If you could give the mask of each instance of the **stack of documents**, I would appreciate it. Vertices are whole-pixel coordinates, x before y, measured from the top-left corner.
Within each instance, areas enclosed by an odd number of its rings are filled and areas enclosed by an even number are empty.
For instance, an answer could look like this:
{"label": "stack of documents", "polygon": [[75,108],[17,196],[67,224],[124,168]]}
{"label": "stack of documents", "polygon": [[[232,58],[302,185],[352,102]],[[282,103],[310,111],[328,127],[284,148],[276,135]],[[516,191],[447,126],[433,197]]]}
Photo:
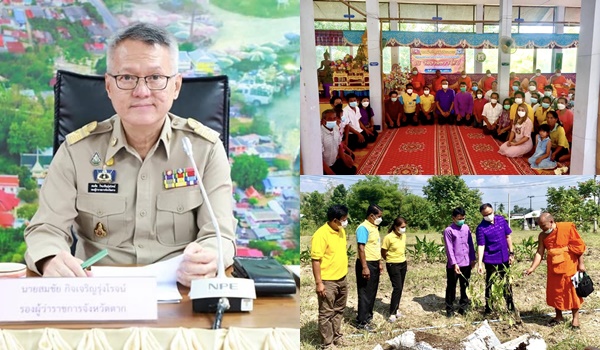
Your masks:
{"label": "stack of documents", "polygon": [[156,277],[157,287],[157,301],[160,303],[177,303],[181,301],[182,297],[178,290],[177,283],[176,272],[182,259],[183,254],[168,260],[145,266],[139,267],[120,267],[98,266],[92,266],[93,277]]}

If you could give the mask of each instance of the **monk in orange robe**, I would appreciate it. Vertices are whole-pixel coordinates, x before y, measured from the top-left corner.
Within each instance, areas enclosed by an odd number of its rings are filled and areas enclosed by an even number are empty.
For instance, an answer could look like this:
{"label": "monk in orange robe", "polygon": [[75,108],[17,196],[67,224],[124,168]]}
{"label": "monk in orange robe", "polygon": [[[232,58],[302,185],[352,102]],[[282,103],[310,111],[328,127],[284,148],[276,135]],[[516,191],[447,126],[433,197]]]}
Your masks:
{"label": "monk in orange robe", "polygon": [[413,86],[414,90],[414,91],[418,96],[423,95],[423,90],[425,86],[425,79],[422,73],[420,73],[416,67],[412,67],[412,73],[411,82]]}
{"label": "monk in orange robe", "polygon": [[555,73],[556,74],[551,77],[550,82],[554,87],[557,91],[557,97],[566,96],[568,92],[567,80],[563,75],[562,77],[561,71],[560,69],[556,69]]}
{"label": "monk in orange robe", "polygon": [[556,222],[550,213],[542,213],[539,218],[539,226],[542,230],[538,238],[538,249],[531,267],[524,272],[525,276],[531,274],[541,262],[544,251],[547,251],[547,276],[546,299],[547,304],[555,308],[556,316],[550,323],[552,325],[563,321],[562,310],[572,310],[573,319],[571,324],[573,328],[579,328],[580,324],[578,312],[583,302],[582,298],[577,295],[571,279],[578,271],[585,271],[583,257],[586,247],[573,222]]}

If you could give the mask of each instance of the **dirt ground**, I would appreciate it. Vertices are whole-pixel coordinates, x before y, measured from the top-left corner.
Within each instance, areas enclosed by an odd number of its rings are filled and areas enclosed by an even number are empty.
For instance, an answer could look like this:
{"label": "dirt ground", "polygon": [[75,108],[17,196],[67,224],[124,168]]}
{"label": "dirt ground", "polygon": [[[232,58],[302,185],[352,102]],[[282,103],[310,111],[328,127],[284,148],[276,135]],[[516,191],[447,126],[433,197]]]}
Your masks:
{"label": "dirt ground", "polygon": [[[355,259],[351,257],[348,277],[349,293],[342,328],[345,340],[352,345],[340,349],[370,349],[409,330],[415,331],[417,340],[423,340],[440,349],[449,350],[459,348],[460,342],[479,327],[483,320],[484,278],[474,271],[471,277],[473,309],[464,316],[458,315],[450,319],[445,317],[445,263],[413,263],[409,257],[407,274],[400,306],[403,317],[394,324],[387,322],[388,311],[392,288],[386,271],[381,275],[379,289],[375,303],[373,323],[377,328],[377,333],[367,333],[352,326],[357,314],[357,295],[354,269]],[[545,260],[531,276],[523,277],[521,273],[530,266],[531,260],[515,262],[514,269],[517,273],[513,286],[514,301],[522,320],[522,324],[511,324],[504,313],[494,313],[486,319],[501,342],[512,340],[526,333],[538,332],[545,339],[549,350],[571,350],[600,345],[600,283],[596,283],[596,291],[585,299],[582,309],[580,330],[572,330],[570,326],[571,314],[564,313],[566,322],[553,327],[547,326],[555,310],[545,304],[546,265]],[[302,265],[301,270],[301,349],[318,349],[320,344],[317,321],[318,310],[311,265]],[[585,255],[586,268],[593,281],[600,281],[600,234],[582,234],[588,248]],[[513,233],[513,242],[517,243],[531,235],[537,236],[537,232],[524,231]],[[301,252],[310,245],[310,236],[302,236],[301,241]],[[409,233],[407,246],[415,244],[414,234]],[[347,241],[355,247],[355,236],[350,235]],[[428,238],[440,240],[439,234],[427,234]],[[460,293],[457,286],[457,298]]]}

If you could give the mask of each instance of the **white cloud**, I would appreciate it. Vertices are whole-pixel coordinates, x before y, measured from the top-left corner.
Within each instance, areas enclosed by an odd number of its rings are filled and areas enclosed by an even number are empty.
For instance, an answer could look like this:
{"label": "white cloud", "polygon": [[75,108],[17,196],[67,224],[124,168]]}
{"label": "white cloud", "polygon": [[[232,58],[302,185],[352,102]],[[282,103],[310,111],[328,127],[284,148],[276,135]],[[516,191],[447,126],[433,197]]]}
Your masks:
{"label": "white cloud", "polygon": [[479,178],[477,179],[471,180],[470,183],[473,186],[478,186],[476,187],[483,185],[485,182],[485,178]]}
{"label": "white cloud", "polygon": [[490,184],[502,185],[506,185],[510,184],[510,177],[507,175],[501,175],[499,176],[494,176],[490,178]]}

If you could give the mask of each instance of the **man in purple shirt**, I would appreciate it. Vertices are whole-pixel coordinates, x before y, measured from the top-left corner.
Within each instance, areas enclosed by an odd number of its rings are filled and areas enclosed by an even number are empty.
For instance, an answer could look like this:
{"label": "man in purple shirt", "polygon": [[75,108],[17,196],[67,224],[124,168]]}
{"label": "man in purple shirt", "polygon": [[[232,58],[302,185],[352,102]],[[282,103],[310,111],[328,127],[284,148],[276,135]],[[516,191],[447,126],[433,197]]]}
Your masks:
{"label": "man in purple shirt", "polygon": [[439,125],[443,125],[447,123],[453,124],[454,122],[453,106],[454,106],[455,93],[453,89],[448,89],[448,82],[445,78],[442,82],[442,89],[437,91],[435,95],[436,109],[436,113],[438,117],[438,121]]}
{"label": "man in purple shirt", "polygon": [[469,92],[467,92],[467,86],[465,82],[460,82],[460,92],[455,96],[454,103],[454,110],[456,115],[456,119],[457,125],[470,125],[472,122],[471,116],[473,112],[473,95]]}
{"label": "man in purple shirt", "polygon": [[467,295],[467,290],[471,274],[471,270],[475,265],[476,259],[472,236],[469,226],[465,224],[465,210],[461,207],[456,207],[452,213],[452,219],[453,223],[449,226],[443,232],[447,258],[448,259],[446,271],[447,279],[445,300],[446,306],[446,316],[451,318],[454,314],[454,303],[456,296],[456,287],[457,281],[460,281],[460,287],[459,314],[464,315],[470,306],[470,301]]}
{"label": "man in purple shirt", "polygon": [[[514,254],[511,236],[512,231],[503,216],[495,215],[491,204],[485,203],[480,206],[480,212],[484,218],[476,229],[476,238],[478,246],[478,272],[482,275],[484,263],[486,272],[486,282],[485,297],[486,301],[485,310],[486,314],[492,312],[488,302],[492,284],[491,281],[493,275],[497,272],[499,277],[503,279],[509,266],[514,260]],[[504,290],[504,295],[507,305],[509,311],[515,311],[512,295],[512,290],[510,284],[506,282]]]}

